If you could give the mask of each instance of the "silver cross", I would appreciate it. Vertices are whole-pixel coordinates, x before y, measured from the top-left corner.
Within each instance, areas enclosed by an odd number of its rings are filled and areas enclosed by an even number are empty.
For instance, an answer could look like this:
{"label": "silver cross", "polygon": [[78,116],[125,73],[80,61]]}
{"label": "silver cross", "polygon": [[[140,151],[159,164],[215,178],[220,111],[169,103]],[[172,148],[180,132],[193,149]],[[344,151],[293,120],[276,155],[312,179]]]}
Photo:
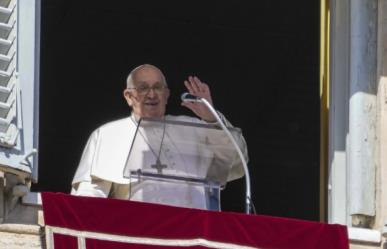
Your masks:
{"label": "silver cross", "polygon": [[165,168],[167,168],[167,165],[166,164],[162,164],[158,158],[156,162],[156,163],[152,165],[151,164],[151,168],[153,168],[157,169],[157,173],[160,174],[162,174],[162,170]]}

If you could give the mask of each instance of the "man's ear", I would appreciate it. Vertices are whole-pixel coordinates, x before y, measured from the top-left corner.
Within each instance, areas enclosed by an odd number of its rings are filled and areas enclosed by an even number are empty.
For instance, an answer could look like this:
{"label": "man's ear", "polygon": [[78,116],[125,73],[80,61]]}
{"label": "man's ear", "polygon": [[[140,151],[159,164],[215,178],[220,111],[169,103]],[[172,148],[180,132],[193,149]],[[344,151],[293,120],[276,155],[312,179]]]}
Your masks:
{"label": "man's ear", "polygon": [[126,89],[123,91],[123,95],[127,103],[131,108],[133,104],[132,95],[130,91],[131,90]]}

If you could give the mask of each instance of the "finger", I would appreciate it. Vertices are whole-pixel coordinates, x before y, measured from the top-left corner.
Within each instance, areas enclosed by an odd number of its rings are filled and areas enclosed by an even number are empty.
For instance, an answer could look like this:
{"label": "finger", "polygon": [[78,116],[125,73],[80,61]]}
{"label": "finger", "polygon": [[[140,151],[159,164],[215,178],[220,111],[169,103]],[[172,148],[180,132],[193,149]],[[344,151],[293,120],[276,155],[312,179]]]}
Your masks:
{"label": "finger", "polygon": [[202,83],[202,88],[203,90],[208,92],[209,91],[209,87],[208,84],[207,84],[203,82]]}
{"label": "finger", "polygon": [[194,92],[195,94],[196,92],[196,94],[201,92],[201,90],[196,81],[194,77],[190,76],[189,77],[188,79]]}
{"label": "finger", "polygon": [[193,82],[195,82],[195,83],[198,87],[202,88],[203,84],[206,84],[200,80],[197,76],[194,76],[193,78]]}
{"label": "finger", "polygon": [[197,86],[200,92],[208,92],[209,89],[207,84],[206,83],[201,81],[197,76],[194,76],[193,79]]}
{"label": "finger", "polygon": [[190,94],[194,94],[194,91],[190,83],[186,80],[185,79],[184,83],[186,87]]}
{"label": "finger", "polygon": [[203,92],[204,91],[203,86],[203,84],[200,80],[200,79],[195,76],[193,77],[193,81],[197,88],[199,92]]}

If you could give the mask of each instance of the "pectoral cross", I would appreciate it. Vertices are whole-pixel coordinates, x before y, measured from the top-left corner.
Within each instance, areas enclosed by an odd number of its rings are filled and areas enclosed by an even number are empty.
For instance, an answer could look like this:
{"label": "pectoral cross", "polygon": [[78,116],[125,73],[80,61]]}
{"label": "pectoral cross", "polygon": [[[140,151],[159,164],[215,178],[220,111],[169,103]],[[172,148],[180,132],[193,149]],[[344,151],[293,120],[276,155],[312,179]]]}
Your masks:
{"label": "pectoral cross", "polygon": [[153,168],[157,169],[157,173],[160,174],[162,174],[162,169],[167,168],[167,165],[166,164],[162,164],[158,158],[156,162],[156,163],[152,165],[151,164],[151,168]]}

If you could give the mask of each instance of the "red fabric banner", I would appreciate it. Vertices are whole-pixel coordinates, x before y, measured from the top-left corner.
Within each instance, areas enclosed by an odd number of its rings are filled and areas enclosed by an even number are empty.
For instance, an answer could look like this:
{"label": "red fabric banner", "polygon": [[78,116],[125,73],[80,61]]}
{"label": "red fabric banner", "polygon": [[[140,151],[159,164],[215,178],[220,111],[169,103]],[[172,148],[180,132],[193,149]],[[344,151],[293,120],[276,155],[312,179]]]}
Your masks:
{"label": "red fabric banner", "polygon": [[[66,194],[45,192],[42,196],[45,225],[61,229],[68,229],[79,233],[84,232],[109,234],[113,237],[117,235],[131,237],[132,243],[116,242],[98,238],[86,238],[86,248],[100,249],[149,248],[222,248],[240,248],[247,247],[266,249],[349,249],[347,226],[260,215],[251,215],[229,212],[219,212],[185,208],[113,199],[71,196]],[[55,249],[66,249],[77,248],[77,238],[71,235],[55,233],[54,238]]]}

